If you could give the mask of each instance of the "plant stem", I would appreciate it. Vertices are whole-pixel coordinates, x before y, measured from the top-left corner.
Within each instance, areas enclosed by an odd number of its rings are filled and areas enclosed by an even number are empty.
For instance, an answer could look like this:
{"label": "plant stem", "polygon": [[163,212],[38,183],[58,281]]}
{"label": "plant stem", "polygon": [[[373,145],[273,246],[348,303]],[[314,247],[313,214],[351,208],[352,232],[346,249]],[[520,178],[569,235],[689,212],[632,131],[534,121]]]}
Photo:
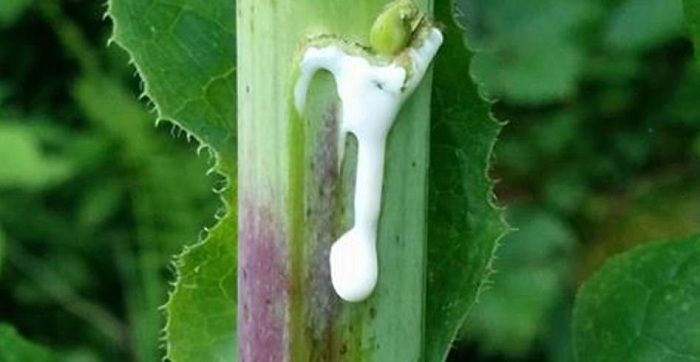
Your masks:
{"label": "plant stem", "polygon": [[[331,34],[367,46],[372,23],[387,2],[383,0],[322,1],[312,0],[281,0],[271,1],[239,0],[238,5],[238,93],[239,281],[238,295],[239,360],[244,361],[327,361],[350,360],[377,361],[417,361],[422,359],[425,294],[427,170],[428,156],[430,86],[429,75],[403,108],[390,133],[387,144],[382,206],[377,243],[379,258],[379,282],[372,296],[362,303],[344,303],[335,293],[330,282],[328,254],[332,244],[351,224],[352,196],[357,153],[356,145],[350,137],[342,166],[338,166],[338,102],[332,78],[325,74],[319,74],[311,84],[305,115],[297,115],[292,96],[300,54],[309,36]],[[416,2],[428,15],[432,5],[429,0]]]}

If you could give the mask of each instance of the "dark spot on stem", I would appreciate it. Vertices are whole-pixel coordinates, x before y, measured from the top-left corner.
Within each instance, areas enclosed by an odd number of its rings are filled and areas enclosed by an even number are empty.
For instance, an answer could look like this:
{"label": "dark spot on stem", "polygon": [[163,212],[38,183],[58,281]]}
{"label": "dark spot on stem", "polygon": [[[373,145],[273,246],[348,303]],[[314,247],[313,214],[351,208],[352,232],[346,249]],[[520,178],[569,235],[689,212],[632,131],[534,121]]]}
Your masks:
{"label": "dark spot on stem", "polygon": [[307,161],[311,167],[307,187],[307,201],[308,212],[311,217],[307,217],[308,242],[310,254],[306,279],[308,286],[307,302],[310,306],[307,329],[312,344],[318,346],[312,353],[310,360],[317,361],[336,360],[332,357],[339,349],[333,326],[340,305],[330,282],[329,255],[330,247],[337,236],[338,207],[337,192],[339,178],[338,167],[338,128],[337,109],[335,104],[331,104],[319,115],[311,118],[307,138],[309,152]]}

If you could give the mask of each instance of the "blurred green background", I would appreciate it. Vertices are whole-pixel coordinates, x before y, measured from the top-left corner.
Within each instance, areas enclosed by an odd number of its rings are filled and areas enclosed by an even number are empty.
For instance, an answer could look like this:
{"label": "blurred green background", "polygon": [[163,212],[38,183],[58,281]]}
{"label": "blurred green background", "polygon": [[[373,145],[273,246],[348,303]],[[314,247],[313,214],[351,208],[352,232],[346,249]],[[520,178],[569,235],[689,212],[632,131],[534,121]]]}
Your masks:
{"label": "blurred green background", "polygon": [[[569,321],[573,296],[578,286],[610,256],[644,242],[676,237],[700,230],[700,72],[694,64],[691,44],[684,34],[681,0],[459,0],[459,16],[466,27],[468,44],[479,51],[470,66],[485,95],[501,100],[493,109],[498,118],[509,121],[496,148],[494,171],[499,201],[509,207],[508,220],[518,230],[504,239],[490,284],[468,321],[450,361],[571,361]],[[211,156],[166,124],[153,126],[155,116],[146,100],[139,101],[140,86],[122,50],[107,44],[111,24],[103,18],[103,1],[0,0],[0,322],[12,325],[25,337],[50,347],[68,361],[158,361],[162,355],[160,332],[165,319],[158,307],[164,303],[173,274],[168,262],[187,244],[195,243],[202,228],[212,223],[219,204],[212,190],[221,181],[207,173]]]}

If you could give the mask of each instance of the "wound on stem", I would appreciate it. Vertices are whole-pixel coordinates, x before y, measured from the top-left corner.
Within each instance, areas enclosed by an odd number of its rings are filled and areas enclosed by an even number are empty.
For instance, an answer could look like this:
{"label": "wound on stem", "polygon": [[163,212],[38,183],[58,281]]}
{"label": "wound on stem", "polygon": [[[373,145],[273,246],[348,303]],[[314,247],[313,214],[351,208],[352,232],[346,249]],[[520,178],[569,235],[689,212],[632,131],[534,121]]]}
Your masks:
{"label": "wound on stem", "polygon": [[[378,268],[376,245],[378,221],[380,217],[386,138],[403,104],[419,84],[443,40],[441,32],[430,24],[425,23],[413,33],[411,41],[400,45],[403,50],[388,62],[379,59],[387,53],[382,51],[375,54],[363,52],[340,41],[328,43],[326,38],[325,45],[311,45],[307,47],[299,65],[300,73],[294,92],[296,109],[301,114],[305,106],[308,89],[314,74],[322,69],[330,72],[335,80],[338,95],[341,102],[339,144],[342,151],[346,134],[351,132],[358,141],[358,156],[354,200],[354,219],[352,228],[333,243],[330,253],[330,265],[332,284],[337,294],[346,301],[357,302],[366,299],[373,291],[377,282]],[[406,8],[407,1],[398,1],[394,7],[390,5],[376,22],[390,22],[384,26],[375,24],[372,33],[384,31],[395,32],[382,38],[390,40],[382,45],[384,50],[393,50],[392,39],[402,42],[401,32],[406,30],[405,24],[411,23],[406,14],[416,17],[421,15],[412,3],[413,10]]]}

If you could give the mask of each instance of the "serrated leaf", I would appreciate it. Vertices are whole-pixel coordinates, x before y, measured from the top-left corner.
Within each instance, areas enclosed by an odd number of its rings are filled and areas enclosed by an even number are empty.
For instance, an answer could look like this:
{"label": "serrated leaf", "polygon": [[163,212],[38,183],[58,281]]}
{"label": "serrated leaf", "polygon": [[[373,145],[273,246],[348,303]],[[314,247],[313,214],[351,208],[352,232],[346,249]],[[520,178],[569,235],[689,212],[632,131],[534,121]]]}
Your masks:
{"label": "serrated leaf", "polygon": [[[209,233],[208,237],[202,242],[192,247],[176,258],[178,279],[166,308],[168,316],[166,335],[168,347],[168,358],[173,361],[235,361],[237,345],[236,332],[236,267],[237,263],[236,242],[237,228],[236,213],[229,211]],[[227,191],[224,195],[228,201],[228,205],[235,205],[234,194]]]}
{"label": "serrated leaf", "polygon": [[24,339],[13,327],[5,324],[0,324],[0,361],[7,362],[56,362],[60,360],[47,349]]}
{"label": "serrated leaf", "polygon": [[235,86],[235,2],[222,0],[195,3],[185,0],[148,2],[132,0],[112,0],[108,12],[113,20],[114,28],[113,39],[129,53],[143,81],[144,93],[155,104],[159,119],[175,123],[200,139],[203,144],[210,146],[223,158],[229,158],[235,154]]}
{"label": "serrated leaf", "polygon": [[432,111],[430,187],[429,191],[428,272],[426,323],[426,360],[431,361],[442,361],[475,300],[487,274],[497,241],[507,230],[499,210],[493,205],[492,182],[488,176],[493,146],[501,127],[490,115],[490,104],[480,97],[469,73],[469,63],[472,55],[465,46],[462,30],[457,25],[453,18],[452,2],[443,1],[436,3],[436,14],[439,21],[448,26],[445,32],[445,42],[435,61],[434,68],[434,89]]}
{"label": "serrated leaf", "polygon": [[114,40],[130,54],[144,83],[145,94],[155,104],[159,118],[179,125],[214,152],[216,159],[215,169],[229,180],[222,197],[226,204],[216,225],[202,241],[180,255],[175,262],[178,278],[166,308],[168,318],[166,327],[167,357],[174,361],[230,361],[236,359],[236,213],[227,205],[235,205],[235,187],[229,183],[235,179],[235,67],[235,2],[220,0],[205,2],[191,2],[183,0],[164,2],[146,2],[139,0],[111,0],[108,13],[114,24]]}
{"label": "serrated leaf", "polygon": [[579,362],[620,361],[697,361],[700,355],[700,258],[700,235],[681,240],[659,243],[635,249],[612,259],[582,287],[578,294],[574,314],[574,334],[576,357]]}

